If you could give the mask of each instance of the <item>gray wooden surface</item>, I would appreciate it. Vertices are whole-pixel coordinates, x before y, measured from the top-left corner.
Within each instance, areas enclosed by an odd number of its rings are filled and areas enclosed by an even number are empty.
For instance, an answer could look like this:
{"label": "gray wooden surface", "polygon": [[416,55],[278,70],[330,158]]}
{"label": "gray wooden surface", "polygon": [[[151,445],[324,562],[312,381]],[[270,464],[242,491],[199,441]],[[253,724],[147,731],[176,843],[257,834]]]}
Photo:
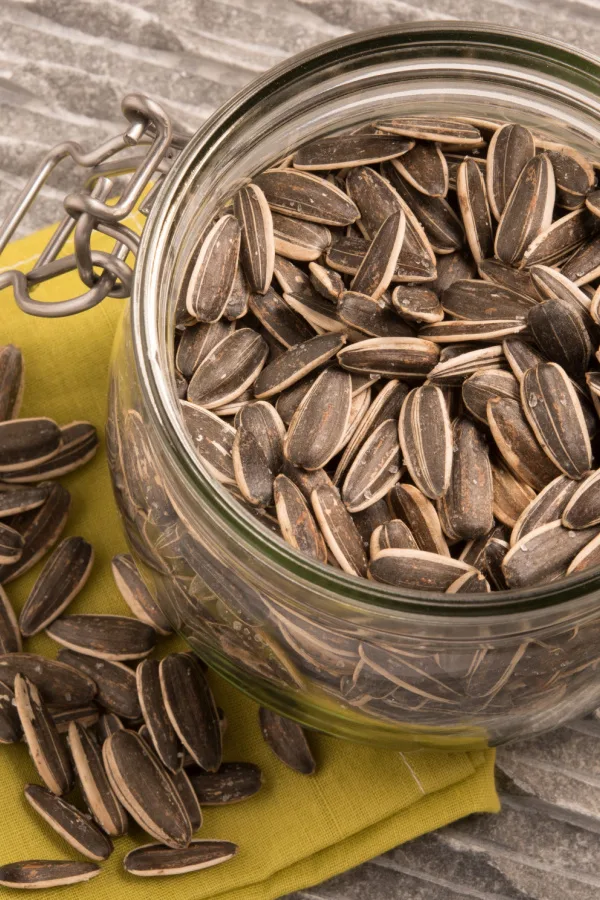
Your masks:
{"label": "gray wooden surface", "polygon": [[[0,205],[5,209],[39,156],[54,143],[73,136],[89,147],[120,128],[119,100],[125,91],[142,90],[164,102],[181,121],[193,128],[249,79],[287,56],[329,38],[362,28],[427,19],[460,19],[486,20],[554,35],[582,49],[600,52],[600,0],[299,0],[0,0]],[[286,900],[546,900],[596,900],[600,895],[600,721],[584,720],[540,738],[498,751],[498,777],[504,808],[499,816],[475,816],[398,848],[327,883],[296,894]],[[57,220],[67,176],[59,169],[20,232]]]}

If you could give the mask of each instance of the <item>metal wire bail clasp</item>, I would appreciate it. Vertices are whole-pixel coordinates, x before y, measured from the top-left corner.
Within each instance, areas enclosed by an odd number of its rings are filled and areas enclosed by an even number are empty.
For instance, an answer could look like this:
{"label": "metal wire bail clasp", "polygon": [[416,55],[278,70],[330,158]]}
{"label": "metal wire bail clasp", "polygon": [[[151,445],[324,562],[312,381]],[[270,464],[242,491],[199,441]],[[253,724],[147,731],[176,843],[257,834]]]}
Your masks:
{"label": "metal wire bail clasp", "polygon": [[[92,308],[108,296],[127,298],[131,291],[133,270],[125,261],[130,252],[136,254],[139,236],[121,222],[131,213],[146,187],[169,169],[176,154],[186,142],[188,136],[174,132],[170,119],[162,107],[147,96],[135,93],[124,96],[121,110],[130,123],[125,132],[107,140],[96,149],[86,154],[78,143],[70,141],[59,144],[46,155],[19,195],[0,227],[0,255],[57,165],[68,156],[77,165],[90,170],[81,190],[67,194],[64,203],[66,214],[31,270],[27,274],[14,269],[0,273],[0,289],[12,285],[16,302],[25,313],[45,317],[67,316]],[[30,292],[34,286],[75,269],[87,290],[75,297],[50,303],[34,299]],[[116,239],[110,253],[90,248],[94,230]],[[107,202],[113,186],[111,179],[131,173],[114,203]],[[57,258],[72,233],[74,238],[74,254]],[[124,156],[119,154],[134,146],[138,152]],[[147,215],[149,203],[141,211]]]}

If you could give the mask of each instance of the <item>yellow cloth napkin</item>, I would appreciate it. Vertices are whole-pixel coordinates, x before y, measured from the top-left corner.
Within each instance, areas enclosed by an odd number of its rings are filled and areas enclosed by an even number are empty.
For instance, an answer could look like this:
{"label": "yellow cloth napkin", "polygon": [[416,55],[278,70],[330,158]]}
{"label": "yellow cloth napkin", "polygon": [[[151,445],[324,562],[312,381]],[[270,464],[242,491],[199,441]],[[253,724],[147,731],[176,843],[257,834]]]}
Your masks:
{"label": "yellow cloth napkin", "polygon": [[[84,895],[92,900],[175,898],[179,900],[269,900],[324,880],[394,846],[471,813],[499,811],[493,776],[494,751],[449,754],[431,751],[405,753],[382,751],[311,734],[310,740],[318,762],[318,774],[305,778],[285,768],[264,745],[258,727],[256,705],[214,675],[211,682],[230,723],[224,743],[226,759],[257,762],[265,772],[265,784],[260,794],[245,803],[223,808],[207,808],[199,837],[231,839],[240,845],[238,857],[220,867],[169,879],[141,879],[125,874],[120,863],[127,850],[148,840],[136,827],[130,837],[119,840],[101,875],[86,885],[54,889],[52,898]],[[91,311],[66,319],[35,319],[20,313],[7,290],[0,295],[1,325],[0,343],[13,342],[24,350],[26,385],[22,416],[49,415],[62,424],[79,419],[91,420],[103,432],[108,369],[112,338],[124,301],[109,299]],[[69,612],[129,613],[116,590],[109,570],[112,555],[127,550],[111,490],[103,445],[94,461],[61,480],[72,493],[72,509],[66,534],[83,535],[97,551],[92,576]],[[23,796],[23,784],[40,781],[23,745],[0,747],[0,864],[30,858],[80,858],[29,807]],[[12,244],[2,256],[1,268],[20,267],[27,271],[51,232],[47,229]],[[58,299],[81,292],[76,274],[41,288],[35,295],[42,299]],[[41,564],[6,590],[18,612],[39,570]],[[27,642],[26,650],[55,656],[57,647],[43,634]],[[174,637],[162,645],[172,651],[182,643]],[[0,899],[15,893],[0,887]]]}

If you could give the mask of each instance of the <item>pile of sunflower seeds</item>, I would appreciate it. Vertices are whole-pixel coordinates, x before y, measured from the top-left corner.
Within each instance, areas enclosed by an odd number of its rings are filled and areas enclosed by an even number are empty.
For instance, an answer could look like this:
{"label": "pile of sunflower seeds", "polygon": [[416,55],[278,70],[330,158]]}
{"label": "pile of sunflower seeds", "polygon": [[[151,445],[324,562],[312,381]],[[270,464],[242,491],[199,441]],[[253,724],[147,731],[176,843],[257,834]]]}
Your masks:
{"label": "pile of sunflower seeds", "polygon": [[[263,782],[261,769],[248,762],[222,762],[222,743],[228,720],[216,704],[201,661],[191,653],[171,653],[160,660],[148,658],[160,637],[171,634],[171,626],[157,606],[132,556],[124,553],[111,561],[115,584],[135,618],[117,615],[63,614],[89,579],[94,559],[93,547],[82,537],[65,538],[51,551],[18,617],[4,588],[0,586],[0,744],[25,743],[42,784],[27,784],[23,791],[28,804],[69,844],[90,861],[40,860],[0,863],[0,885],[24,890],[74,884],[93,878],[113,851],[113,840],[127,833],[131,819],[157,842],[129,851],[122,864],[129,874],[145,877],[189,873],[233,858],[238,848],[231,841],[192,839],[202,824],[202,807],[240,802],[256,794]],[[92,457],[99,443],[92,425],[78,422],[60,429],[49,419],[15,419],[24,382],[21,353],[13,346],[0,349],[0,524],[1,546],[0,585],[11,581],[33,566],[57,543],[67,520],[70,497],[65,488],[47,479],[71,470]],[[315,762],[301,727],[261,709],[259,725],[266,742],[283,762],[305,775],[315,772]],[[23,641],[43,631],[60,646],[57,660],[24,651]],[[67,796],[78,786],[88,811],[82,811]]]}
{"label": "pile of sunflower seeds", "polygon": [[594,470],[600,402],[600,198],[594,162],[570,146],[558,145],[519,124],[406,115],[314,141],[253,177],[205,228],[187,270],[176,310],[175,378],[184,424],[205,467],[264,524],[300,552],[350,573],[397,587],[465,594],[536,586],[600,565],[600,470]]}

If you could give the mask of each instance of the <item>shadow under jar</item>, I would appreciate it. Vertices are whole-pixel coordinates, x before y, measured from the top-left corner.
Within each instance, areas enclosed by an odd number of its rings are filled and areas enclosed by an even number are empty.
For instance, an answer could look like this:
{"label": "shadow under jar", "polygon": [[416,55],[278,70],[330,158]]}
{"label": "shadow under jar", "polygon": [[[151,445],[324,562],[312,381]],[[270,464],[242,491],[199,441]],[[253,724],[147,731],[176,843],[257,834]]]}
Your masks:
{"label": "shadow under jar", "polygon": [[600,704],[600,573],[593,571],[538,588],[481,595],[445,595],[398,589],[348,575],[298,554],[261,524],[204,470],[181,420],[175,389],[173,355],[175,309],[200,235],[221,205],[257,173],[310,139],[396,115],[435,113],[523,123],[600,161],[600,63],[567,47],[513,31],[444,23],[359,34],[321,46],[266,74],[228,103],[194,136],[173,167],[153,207],[143,237],[132,300],[117,335],[112,373],[107,443],[114,486],[128,540],[164,613],[194,649],[228,680],[262,704],[309,727],[350,739],[400,749],[427,747],[459,749],[484,747],[551,728]]}

